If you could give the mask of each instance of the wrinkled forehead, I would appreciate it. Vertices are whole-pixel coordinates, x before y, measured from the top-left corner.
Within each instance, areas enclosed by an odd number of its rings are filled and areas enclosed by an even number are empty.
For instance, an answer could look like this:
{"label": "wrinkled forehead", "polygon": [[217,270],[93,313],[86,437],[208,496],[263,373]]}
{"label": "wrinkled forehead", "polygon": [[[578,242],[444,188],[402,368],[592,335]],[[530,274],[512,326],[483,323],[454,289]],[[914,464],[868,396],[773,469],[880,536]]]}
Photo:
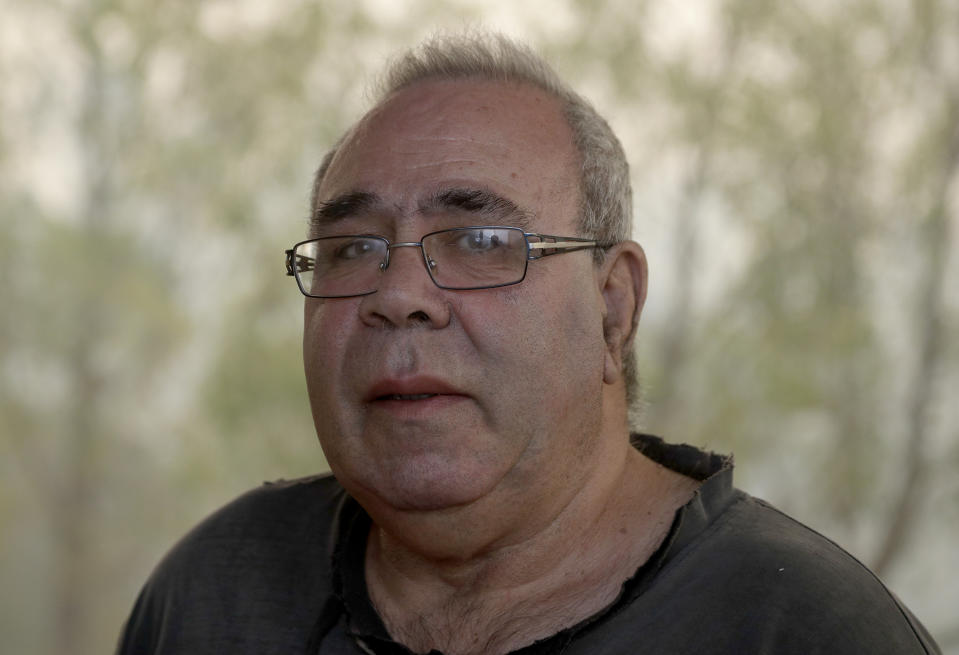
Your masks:
{"label": "wrinkled forehead", "polygon": [[556,213],[556,205],[578,207],[579,187],[578,156],[569,127],[558,100],[531,86],[482,81],[442,81],[423,82],[394,93],[368,113],[349,133],[334,156],[318,190],[318,204],[349,194],[370,193],[394,203],[398,211],[409,211],[448,188],[484,190],[509,200],[531,216]]}

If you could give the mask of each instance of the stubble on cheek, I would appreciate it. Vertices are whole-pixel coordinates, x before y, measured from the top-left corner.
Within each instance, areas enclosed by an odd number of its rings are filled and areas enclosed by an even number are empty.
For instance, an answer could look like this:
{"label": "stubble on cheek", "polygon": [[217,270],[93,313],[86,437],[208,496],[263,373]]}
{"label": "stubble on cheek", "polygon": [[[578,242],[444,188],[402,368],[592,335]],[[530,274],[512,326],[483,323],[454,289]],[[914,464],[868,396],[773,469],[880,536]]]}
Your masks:
{"label": "stubble on cheek", "polygon": [[337,433],[343,431],[345,419],[343,398],[346,380],[343,375],[347,360],[344,349],[347,335],[345,316],[338,316],[346,306],[343,301],[330,301],[319,299],[308,299],[305,306],[303,349],[304,365],[308,395],[317,433],[325,453],[332,444]]}

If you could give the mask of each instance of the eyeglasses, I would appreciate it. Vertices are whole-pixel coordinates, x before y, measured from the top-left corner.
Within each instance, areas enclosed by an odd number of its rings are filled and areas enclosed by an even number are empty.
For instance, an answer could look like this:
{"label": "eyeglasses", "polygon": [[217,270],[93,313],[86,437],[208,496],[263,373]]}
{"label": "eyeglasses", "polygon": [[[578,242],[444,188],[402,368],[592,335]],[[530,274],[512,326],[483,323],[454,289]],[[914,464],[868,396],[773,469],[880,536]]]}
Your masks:
{"label": "eyeglasses", "polygon": [[381,236],[367,234],[332,236],[307,240],[296,244],[286,252],[287,276],[294,276],[302,293],[313,298],[343,298],[372,294],[378,290],[382,273],[389,267],[391,250],[403,247],[417,247],[421,249],[426,269],[431,279],[439,288],[453,290],[471,290],[495,288],[517,284],[525,279],[528,263],[546,256],[605,246],[594,240],[572,237],[563,237],[525,232],[521,228],[502,226],[473,226],[440,230],[424,235],[419,242],[393,242]]}

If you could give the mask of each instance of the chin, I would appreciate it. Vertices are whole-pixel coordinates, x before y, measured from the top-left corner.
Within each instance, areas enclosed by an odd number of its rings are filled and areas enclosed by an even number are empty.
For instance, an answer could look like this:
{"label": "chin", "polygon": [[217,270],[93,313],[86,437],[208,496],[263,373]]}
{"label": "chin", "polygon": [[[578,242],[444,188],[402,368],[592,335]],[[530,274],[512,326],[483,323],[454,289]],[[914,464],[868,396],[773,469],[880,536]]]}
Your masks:
{"label": "chin", "polygon": [[[482,470],[472,462],[468,465],[458,465],[443,458],[427,457],[400,464],[396,462],[387,470],[381,471],[377,479],[366,481],[363,495],[379,505],[385,505],[394,511],[421,512],[446,510],[470,504],[482,498],[495,488],[502,475],[490,470]],[[356,496],[365,505],[363,498]]]}

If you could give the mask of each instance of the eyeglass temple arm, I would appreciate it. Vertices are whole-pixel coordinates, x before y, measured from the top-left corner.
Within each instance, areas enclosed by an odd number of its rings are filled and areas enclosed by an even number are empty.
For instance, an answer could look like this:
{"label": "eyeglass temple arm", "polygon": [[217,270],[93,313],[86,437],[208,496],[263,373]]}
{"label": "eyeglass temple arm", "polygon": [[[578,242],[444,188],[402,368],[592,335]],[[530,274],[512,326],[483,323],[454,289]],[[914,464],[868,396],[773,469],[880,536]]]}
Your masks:
{"label": "eyeglass temple arm", "polygon": [[308,271],[313,270],[314,266],[313,265],[314,259],[312,258],[301,255],[296,255],[294,259],[294,252],[291,248],[285,251],[286,257],[286,276],[295,276],[295,270],[302,271]]}
{"label": "eyeglass temple arm", "polygon": [[[529,243],[530,252],[529,259],[536,259],[547,256],[570,251],[600,247],[600,244],[594,240],[580,239],[582,240],[569,240],[549,242],[546,241]],[[545,235],[529,235],[544,238],[556,238]],[[534,256],[534,251],[538,251]]]}

